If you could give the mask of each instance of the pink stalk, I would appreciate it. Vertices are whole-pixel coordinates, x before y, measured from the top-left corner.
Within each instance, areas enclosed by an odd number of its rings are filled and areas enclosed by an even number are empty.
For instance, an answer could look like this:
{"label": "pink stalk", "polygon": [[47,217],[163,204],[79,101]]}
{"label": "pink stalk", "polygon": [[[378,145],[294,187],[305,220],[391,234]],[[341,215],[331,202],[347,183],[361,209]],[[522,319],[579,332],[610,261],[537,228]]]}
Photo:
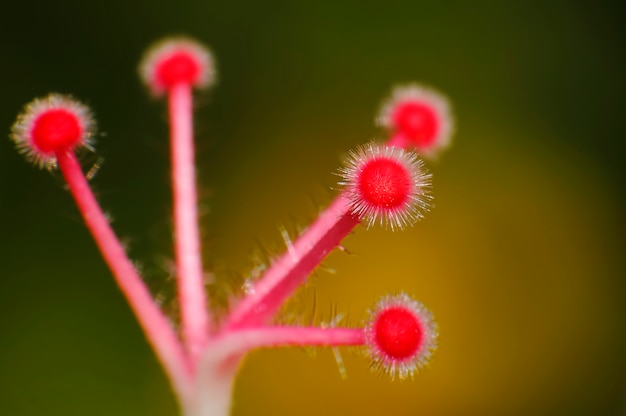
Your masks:
{"label": "pink stalk", "polygon": [[264,347],[299,346],[357,346],[364,345],[366,338],[365,331],[361,329],[343,328],[330,328],[283,326],[266,326],[268,327],[249,328],[230,331],[222,336],[217,342],[229,345],[228,351],[233,354],[245,353],[253,349]]}
{"label": "pink stalk", "polygon": [[247,329],[226,331],[210,343],[204,353],[198,370],[197,399],[192,411],[185,416],[227,416],[230,412],[233,385],[236,373],[242,358],[250,350],[263,347],[298,346],[360,346],[366,343],[366,335],[364,329],[332,328],[325,329],[310,327],[258,327]]}
{"label": "pink stalk", "polygon": [[251,292],[230,314],[226,327],[228,329],[248,327],[263,323],[272,317],[298,286],[303,283],[316,266],[360,223],[359,219],[350,212],[349,202],[344,194],[341,194],[317,219],[297,240],[289,250],[277,260],[257,283]]}
{"label": "pink stalk", "polygon": [[177,276],[183,334],[191,359],[195,362],[199,357],[208,337],[208,313],[206,301],[199,237],[194,153],[191,84],[180,82],[169,88],[169,110],[171,137],[173,195],[174,202],[175,253],[177,269]]}
{"label": "pink stalk", "polygon": [[170,324],[154,302],[149,292],[133,266],[99,206],[92,192],[76,158],[72,150],[61,151],[56,154],[58,164],[87,226],[112,272],[119,287],[129,303],[141,326],[148,340],[169,377],[171,383],[179,398],[183,403],[190,398],[192,393],[191,366]]}

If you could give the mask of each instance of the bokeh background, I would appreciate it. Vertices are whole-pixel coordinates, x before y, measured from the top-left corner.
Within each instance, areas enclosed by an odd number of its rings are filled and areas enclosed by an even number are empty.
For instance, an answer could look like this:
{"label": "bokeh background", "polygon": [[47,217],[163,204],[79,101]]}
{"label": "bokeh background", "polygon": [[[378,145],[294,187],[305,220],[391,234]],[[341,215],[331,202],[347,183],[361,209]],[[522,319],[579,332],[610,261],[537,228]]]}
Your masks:
{"label": "bokeh background", "polygon": [[[85,166],[102,165],[92,182],[105,209],[115,218],[114,226],[156,291],[168,295],[168,265],[171,261],[167,129],[163,104],[150,99],[136,76],[137,61],[148,44],[168,34],[187,34],[209,44],[217,57],[220,82],[212,92],[198,96],[197,133],[206,263],[223,283],[247,271],[256,250],[282,249],[279,225],[294,231],[332,198],[333,174],[346,151],[359,143],[386,138],[372,123],[380,102],[395,84],[418,81],[446,92],[453,104],[458,129],[451,149],[436,163],[428,163],[434,175],[435,208],[420,225],[403,232],[360,229],[345,242],[351,254],[334,253],[294,304],[292,314],[315,315],[320,320],[330,320],[333,310],[348,314],[350,324],[357,325],[378,296],[402,290],[414,295],[433,311],[441,328],[440,346],[430,366],[413,381],[398,383],[369,372],[367,360],[352,351],[341,351],[348,376],[343,381],[331,352],[292,349],[255,352],[246,360],[236,386],[234,415],[626,415],[625,129],[626,15],[623,1],[410,1],[322,0],[303,2],[115,0],[93,2],[63,1],[6,2],[2,7],[0,85],[0,123],[6,134],[20,108],[33,98],[54,91],[73,94],[93,107],[101,130],[97,154],[85,158]],[[0,415],[175,415],[177,406],[162,373],[58,177],[29,166],[6,140],[0,142]]]}

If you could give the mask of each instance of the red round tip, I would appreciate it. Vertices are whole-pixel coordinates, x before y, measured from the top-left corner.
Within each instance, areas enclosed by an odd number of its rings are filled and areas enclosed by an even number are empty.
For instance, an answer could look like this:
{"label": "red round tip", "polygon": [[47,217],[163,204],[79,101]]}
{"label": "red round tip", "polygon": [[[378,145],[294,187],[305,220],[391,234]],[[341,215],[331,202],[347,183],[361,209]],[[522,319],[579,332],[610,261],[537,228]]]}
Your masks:
{"label": "red round tip", "polygon": [[434,109],[424,103],[409,101],[398,105],[392,115],[393,120],[398,130],[404,134],[419,147],[429,147],[433,145],[436,139],[439,128],[439,123]]}
{"label": "red round tip", "polygon": [[367,162],[362,168],[360,175],[358,177],[358,187],[363,199],[374,206],[389,208],[396,208],[405,204],[410,194],[412,185],[410,175],[406,168],[396,161],[385,158],[378,158]]}
{"label": "red round tip", "polygon": [[190,52],[183,50],[178,51],[174,51],[171,55],[164,58],[161,62],[156,65],[154,77],[156,81],[167,89],[179,83],[184,83],[193,85],[199,81],[201,71],[200,64],[196,58]]}
{"label": "red round tip", "polygon": [[383,311],[378,315],[374,324],[374,328],[375,342],[381,352],[385,354],[392,359],[401,360],[409,358],[415,354],[423,340],[423,332],[420,323],[412,311],[402,307],[393,307]]}
{"label": "red round tip", "polygon": [[370,318],[369,323],[366,327],[366,343],[368,347],[368,353],[373,361],[373,368],[382,370],[393,378],[397,375],[402,379],[413,375],[416,371],[427,363],[437,343],[437,328],[429,311],[420,303],[412,299],[404,293],[393,296],[388,296],[379,301],[374,311],[370,312]]}
{"label": "red round tip", "polygon": [[414,84],[395,88],[390,98],[385,101],[377,118],[377,124],[389,130],[392,135],[391,140],[400,147],[415,147],[422,156],[431,157],[436,155],[449,145],[453,129],[453,122],[448,102],[444,96],[434,90]]}
{"label": "red round tip", "polygon": [[143,79],[155,95],[160,95],[178,84],[187,84],[194,87],[205,87],[211,84],[215,79],[213,59],[209,51],[201,44],[193,40],[185,38],[174,38],[161,41],[149,48],[142,60],[139,68]]}
{"label": "red round tip", "polygon": [[51,109],[39,115],[33,122],[31,133],[31,139],[34,146],[40,151],[44,153],[55,153],[61,150],[72,148],[81,142],[83,135],[83,130],[77,116],[66,109]]}
{"label": "red round tip", "polygon": [[358,148],[350,153],[346,161],[346,166],[339,172],[344,180],[339,183],[346,186],[346,194],[351,211],[356,216],[367,221],[367,227],[379,222],[394,229],[411,225],[424,216],[422,212],[429,208],[430,197],[427,192],[430,185],[430,175],[424,172],[422,162],[418,159],[416,154],[399,148],[370,144]]}
{"label": "red round tip", "polygon": [[92,143],[93,129],[93,122],[91,114],[88,108],[70,97],[57,94],[51,94],[43,98],[34,100],[26,105],[23,112],[18,116],[17,120],[12,127],[11,136],[18,150],[41,167],[54,168],[57,153],[66,150],[73,150],[80,147],[90,147]]}

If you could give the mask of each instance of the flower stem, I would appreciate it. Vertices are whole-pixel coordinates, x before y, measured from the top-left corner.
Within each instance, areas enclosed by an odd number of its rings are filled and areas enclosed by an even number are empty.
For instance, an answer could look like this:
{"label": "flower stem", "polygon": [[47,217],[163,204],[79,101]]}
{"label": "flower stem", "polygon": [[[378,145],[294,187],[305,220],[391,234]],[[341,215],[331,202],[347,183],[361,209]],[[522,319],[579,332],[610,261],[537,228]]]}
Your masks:
{"label": "flower stem", "polygon": [[198,371],[197,394],[197,401],[193,409],[189,410],[185,416],[227,416],[230,412],[232,393],[235,377],[243,356],[252,349],[263,347],[298,346],[359,346],[364,344],[366,339],[365,331],[361,329],[300,327],[283,327],[277,326],[250,328],[225,332],[210,342],[203,354]]}
{"label": "flower stem", "polygon": [[266,327],[249,328],[231,331],[221,337],[218,342],[224,345],[228,345],[227,349],[232,354],[244,353],[256,348],[265,347],[300,346],[328,346],[332,347],[343,346],[357,346],[365,344],[365,333],[363,329],[341,328],[329,328],[286,326],[270,326]]}
{"label": "flower stem", "polygon": [[104,259],[110,268],[120,289],[128,301],[142,328],[148,340],[169,377],[171,383],[181,402],[188,401],[192,393],[191,367],[179,342],[174,331],[165,317],[154,302],[147,288],[136,271],[100,208],[92,192],[77,160],[73,152],[69,151],[65,151],[57,153],[57,161],[71,193],[86,224],[101,252]]}
{"label": "flower stem", "polygon": [[255,326],[268,320],[276,313],[283,303],[320,263],[361,221],[350,212],[349,205],[347,198],[342,194],[325,210],[321,214],[315,222],[298,238],[290,249],[271,265],[269,269],[255,285],[251,291],[232,312],[225,327],[230,329]]}
{"label": "flower stem", "polygon": [[193,363],[197,361],[208,338],[209,322],[200,249],[198,222],[193,133],[191,85],[179,82],[169,90],[169,108],[172,161],[172,179],[174,206],[175,253],[177,269],[177,277],[183,336]]}
{"label": "flower stem", "polygon": [[210,342],[205,351],[200,362],[200,366],[197,373],[198,377],[196,385],[196,400],[192,408],[188,409],[184,416],[226,416],[230,415],[234,386],[236,375],[242,360],[243,356],[230,354],[221,344],[217,344]]}

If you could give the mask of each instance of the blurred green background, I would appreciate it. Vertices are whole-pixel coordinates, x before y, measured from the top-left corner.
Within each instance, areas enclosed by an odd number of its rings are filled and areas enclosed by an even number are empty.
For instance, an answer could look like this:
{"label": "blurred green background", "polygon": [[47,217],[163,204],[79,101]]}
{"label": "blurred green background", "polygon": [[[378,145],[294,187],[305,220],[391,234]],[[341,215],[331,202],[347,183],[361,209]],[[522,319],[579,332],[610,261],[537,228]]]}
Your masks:
{"label": "blurred green background", "polygon": [[[432,169],[436,208],[415,228],[402,232],[359,229],[345,244],[354,255],[332,254],[326,265],[337,273],[320,272],[292,309],[308,315],[315,297],[320,319],[329,319],[331,309],[349,313],[349,323],[358,324],[371,304],[384,293],[405,290],[432,309],[441,328],[440,346],[430,367],[411,382],[393,383],[368,371],[368,362],[357,353],[342,352],[349,379],[342,380],[331,352],[321,349],[314,355],[296,349],[255,352],[245,363],[236,386],[234,415],[626,415],[626,248],[625,205],[626,16],[624,2],[550,1],[476,1],[452,2],[325,0],[296,2],[118,0],[6,2],[1,10],[0,123],[6,133],[25,102],[53,91],[73,94],[93,107],[101,130],[97,156],[85,160],[86,166],[104,161],[93,185],[105,209],[115,217],[114,227],[155,288],[168,285],[167,263],[171,262],[167,129],[163,104],[150,99],[136,77],[136,65],[147,44],[169,34],[189,34],[210,45],[218,60],[219,84],[211,93],[198,96],[197,135],[206,261],[222,281],[247,270],[255,247],[281,247],[279,224],[291,229],[308,224],[314,211],[328,202],[342,154],[359,143],[386,138],[372,123],[378,106],[393,85],[416,80],[433,86],[450,96],[458,127],[452,147]],[[0,415],[174,415],[177,411],[169,386],[85,228],[59,176],[36,170],[17,155],[8,139],[0,142]]]}

